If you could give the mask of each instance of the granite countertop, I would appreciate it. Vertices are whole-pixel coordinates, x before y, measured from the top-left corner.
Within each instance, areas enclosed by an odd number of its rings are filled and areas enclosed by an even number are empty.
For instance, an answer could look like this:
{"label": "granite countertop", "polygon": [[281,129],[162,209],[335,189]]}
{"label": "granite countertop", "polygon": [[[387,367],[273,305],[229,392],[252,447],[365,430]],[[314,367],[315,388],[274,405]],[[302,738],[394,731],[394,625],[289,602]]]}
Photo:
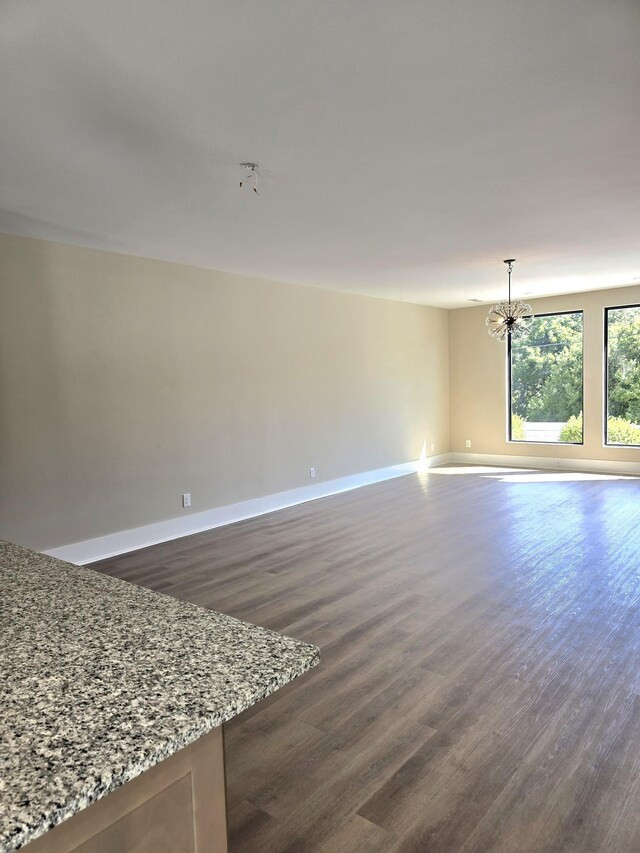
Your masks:
{"label": "granite countertop", "polygon": [[0,714],[2,723],[0,765],[0,852],[17,849],[270,694],[314,666],[320,658],[316,647],[244,622],[0,540]]}

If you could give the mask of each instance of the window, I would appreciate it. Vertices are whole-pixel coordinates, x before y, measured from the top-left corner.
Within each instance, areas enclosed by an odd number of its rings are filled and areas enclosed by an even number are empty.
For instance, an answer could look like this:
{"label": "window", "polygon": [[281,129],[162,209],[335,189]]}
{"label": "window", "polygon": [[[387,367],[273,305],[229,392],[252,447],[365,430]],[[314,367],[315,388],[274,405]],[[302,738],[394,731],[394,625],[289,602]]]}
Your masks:
{"label": "window", "polygon": [[605,309],[606,391],[606,427],[605,443],[611,445],[640,446],[640,306],[635,305]]}
{"label": "window", "polygon": [[583,440],[582,410],[583,406],[583,312],[578,311],[541,315],[533,318],[527,331],[509,341],[509,392],[510,400],[509,439],[513,441],[581,444]]}

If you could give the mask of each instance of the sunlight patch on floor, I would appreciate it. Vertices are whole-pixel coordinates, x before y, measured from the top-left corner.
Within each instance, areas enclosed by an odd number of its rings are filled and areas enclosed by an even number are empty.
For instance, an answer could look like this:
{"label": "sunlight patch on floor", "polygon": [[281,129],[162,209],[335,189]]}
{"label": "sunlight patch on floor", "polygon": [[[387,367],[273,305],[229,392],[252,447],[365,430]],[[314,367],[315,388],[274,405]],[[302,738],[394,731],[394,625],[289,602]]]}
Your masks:
{"label": "sunlight patch on floor", "polygon": [[638,479],[629,475],[585,472],[557,471],[538,471],[528,472],[524,472],[511,472],[507,478],[501,474],[492,474],[486,475],[493,479],[500,479],[506,482],[513,483],[536,482],[534,483],[551,482],[568,482],[598,480],[627,480]]}
{"label": "sunlight patch on floor", "polygon": [[492,466],[473,465],[472,466],[438,467],[430,469],[431,473],[450,475],[474,475],[503,480],[505,482],[516,483],[533,482],[537,483],[548,482],[565,482],[599,480],[634,480],[639,478],[634,475],[594,472],[579,472],[567,470],[550,470],[500,467]]}

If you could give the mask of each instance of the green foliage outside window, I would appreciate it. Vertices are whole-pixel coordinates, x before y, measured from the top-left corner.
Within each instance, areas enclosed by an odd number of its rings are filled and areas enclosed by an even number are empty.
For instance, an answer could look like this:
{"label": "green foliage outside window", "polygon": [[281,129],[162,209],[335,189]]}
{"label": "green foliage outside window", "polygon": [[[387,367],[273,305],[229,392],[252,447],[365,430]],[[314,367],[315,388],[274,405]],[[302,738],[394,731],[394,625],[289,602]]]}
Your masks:
{"label": "green foliage outside window", "polygon": [[[574,313],[535,317],[527,334],[513,341],[511,356],[511,385],[512,439],[525,440],[524,425],[543,422],[564,423],[557,441],[576,443],[582,442],[583,430],[582,416],[583,400],[582,360],[583,356],[582,327],[582,313]],[[607,313],[608,350],[607,355],[607,442],[613,444],[640,445],[640,306],[610,309]]]}
{"label": "green foliage outside window", "polygon": [[[640,445],[640,427],[633,425],[629,420],[622,418],[610,417],[608,420],[608,441],[613,444]],[[582,413],[578,416],[572,416],[565,425],[560,432],[559,441],[564,442],[580,442],[582,439]]]}
{"label": "green foliage outside window", "polygon": [[582,313],[574,313],[535,317],[528,334],[514,342],[512,352],[511,378],[512,398],[512,413],[529,422],[567,422],[571,416],[576,416],[582,409]]}
{"label": "green foliage outside window", "polygon": [[516,414],[512,414],[512,423],[511,436],[512,440],[525,440],[524,419],[520,416]]}
{"label": "green foliage outside window", "polygon": [[608,418],[608,442],[614,444],[627,444],[640,445],[640,428],[625,418]]}
{"label": "green foliage outside window", "polygon": [[583,422],[582,411],[578,416],[572,415],[564,426],[560,432],[559,439],[557,439],[561,442],[578,443],[582,441],[583,433]]}
{"label": "green foliage outside window", "polygon": [[619,425],[618,420],[622,419],[630,424],[640,424],[640,307],[611,309],[607,312],[608,324],[607,378],[608,402],[608,439],[609,443],[640,444],[638,440],[631,441],[613,437],[614,433],[620,435],[620,429],[627,436],[631,435],[628,429]]}

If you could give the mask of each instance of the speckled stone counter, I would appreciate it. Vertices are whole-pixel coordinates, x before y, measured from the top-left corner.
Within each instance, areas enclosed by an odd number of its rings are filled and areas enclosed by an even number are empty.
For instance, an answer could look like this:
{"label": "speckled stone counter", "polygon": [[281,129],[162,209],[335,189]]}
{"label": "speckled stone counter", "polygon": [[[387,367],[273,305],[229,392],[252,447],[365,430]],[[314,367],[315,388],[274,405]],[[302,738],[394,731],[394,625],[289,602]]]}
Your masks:
{"label": "speckled stone counter", "polygon": [[0,850],[4,853],[17,849],[296,678],[318,662],[320,653],[315,647],[235,619],[152,591],[0,541],[0,714],[2,723],[0,765]]}

